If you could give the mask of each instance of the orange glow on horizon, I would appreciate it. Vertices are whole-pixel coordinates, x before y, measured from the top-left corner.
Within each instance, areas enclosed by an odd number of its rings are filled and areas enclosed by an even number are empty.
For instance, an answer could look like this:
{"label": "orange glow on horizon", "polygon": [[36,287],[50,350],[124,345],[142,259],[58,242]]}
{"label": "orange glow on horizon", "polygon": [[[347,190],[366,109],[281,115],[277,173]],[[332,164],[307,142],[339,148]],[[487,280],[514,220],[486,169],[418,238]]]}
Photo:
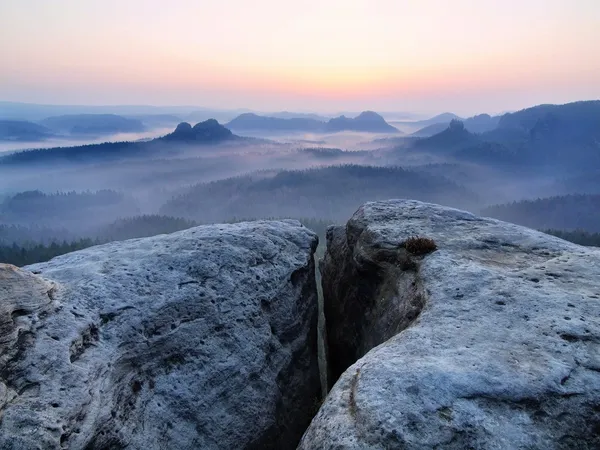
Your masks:
{"label": "orange glow on horizon", "polygon": [[[71,102],[75,101],[160,104],[181,103],[231,107],[271,106],[293,108],[297,105],[318,110],[343,105],[391,109],[424,103],[435,106],[436,98],[478,108],[485,96],[491,108],[505,108],[526,96],[548,102],[580,97],[600,97],[600,52],[596,51],[600,36],[600,2],[590,0],[472,1],[423,0],[418,2],[400,2],[396,0],[305,0],[301,6],[284,0],[257,0],[251,5],[241,0],[227,2],[175,0],[168,6],[157,0],[90,0],[85,2],[22,0],[0,4],[0,60],[4,61],[0,77],[0,100]],[[447,109],[440,99],[437,108]]]}

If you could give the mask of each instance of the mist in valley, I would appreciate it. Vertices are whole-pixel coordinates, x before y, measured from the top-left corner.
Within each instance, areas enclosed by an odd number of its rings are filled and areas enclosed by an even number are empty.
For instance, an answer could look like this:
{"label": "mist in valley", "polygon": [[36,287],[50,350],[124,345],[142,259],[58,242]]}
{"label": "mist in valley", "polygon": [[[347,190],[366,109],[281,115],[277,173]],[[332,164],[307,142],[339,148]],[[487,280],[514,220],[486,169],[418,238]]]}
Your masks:
{"label": "mist in valley", "polygon": [[33,149],[45,149],[49,148],[77,146],[93,144],[98,144],[106,142],[116,142],[148,140],[156,138],[164,135],[172,130],[172,128],[159,127],[139,132],[132,133],[124,132],[92,137],[72,136],[66,136],[52,137],[38,141],[22,141],[0,140],[0,155],[11,152]]}
{"label": "mist in valley", "polygon": [[[396,198],[409,198],[446,205],[543,229],[599,231],[592,210],[600,210],[600,185],[596,128],[589,125],[598,119],[584,115],[573,122],[569,104],[563,118],[543,127],[548,113],[534,109],[518,113],[531,122],[530,115],[539,116],[527,130],[521,126],[523,122],[508,116],[503,121],[520,125],[472,134],[464,123],[455,119],[440,132],[424,138],[399,133],[373,133],[348,130],[332,133],[256,131],[247,135],[234,133],[215,121],[144,132],[153,134],[117,135],[113,143],[93,138],[69,142],[69,146],[16,151],[0,157],[0,244],[23,246],[87,239],[97,242],[172,231],[197,224],[267,218],[299,218],[324,232],[327,224],[344,222],[363,202]],[[566,159],[562,150],[568,147],[572,151]],[[594,112],[600,102],[591,102]]]}

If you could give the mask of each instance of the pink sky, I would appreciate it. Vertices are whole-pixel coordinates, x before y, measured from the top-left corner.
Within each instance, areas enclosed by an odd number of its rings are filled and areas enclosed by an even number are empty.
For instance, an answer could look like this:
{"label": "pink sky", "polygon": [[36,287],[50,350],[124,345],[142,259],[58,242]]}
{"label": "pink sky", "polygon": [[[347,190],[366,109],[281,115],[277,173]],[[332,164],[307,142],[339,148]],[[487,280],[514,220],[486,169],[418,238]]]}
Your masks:
{"label": "pink sky", "polygon": [[512,110],[538,103],[562,103],[575,100],[600,98],[600,1],[596,0],[413,0],[250,0],[9,0],[0,0],[0,100],[66,104],[113,104],[196,105],[209,107],[327,111],[372,109],[383,111],[451,111],[462,114]]}

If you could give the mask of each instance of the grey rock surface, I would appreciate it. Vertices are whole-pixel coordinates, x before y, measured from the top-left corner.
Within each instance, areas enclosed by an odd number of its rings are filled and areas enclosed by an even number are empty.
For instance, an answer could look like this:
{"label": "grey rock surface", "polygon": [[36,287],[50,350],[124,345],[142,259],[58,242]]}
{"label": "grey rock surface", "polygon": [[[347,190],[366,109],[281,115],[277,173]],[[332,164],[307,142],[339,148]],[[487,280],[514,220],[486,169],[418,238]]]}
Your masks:
{"label": "grey rock surface", "polygon": [[[360,208],[345,227],[328,229],[328,249],[322,265],[330,361],[333,380],[341,375],[300,442],[301,449],[600,449],[600,249],[582,247],[536,231],[444,207],[412,201],[394,201],[369,203]],[[423,256],[409,255],[402,243],[414,235],[433,238],[439,249]]]}
{"label": "grey rock surface", "polygon": [[275,221],[197,227],[177,233],[108,244],[68,254],[24,269],[0,264],[0,449],[105,449],[109,448],[154,449],[193,449],[294,448],[313,415],[320,388],[317,360],[317,303],[312,256],[317,243],[316,235],[295,221]]}

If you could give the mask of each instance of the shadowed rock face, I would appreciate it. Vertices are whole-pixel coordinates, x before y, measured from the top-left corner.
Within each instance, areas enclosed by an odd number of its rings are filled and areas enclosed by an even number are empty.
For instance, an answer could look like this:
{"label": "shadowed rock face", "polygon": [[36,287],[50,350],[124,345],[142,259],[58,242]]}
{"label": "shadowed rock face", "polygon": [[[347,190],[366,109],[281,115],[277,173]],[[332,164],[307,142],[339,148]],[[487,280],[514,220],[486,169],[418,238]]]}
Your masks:
{"label": "shadowed rock face", "polygon": [[316,236],[294,220],[199,227],[172,234],[108,244],[76,252],[24,269],[0,264],[0,449],[107,448],[161,449],[168,448],[236,449],[241,448],[294,448],[312,417],[320,389],[316,341],[317,305],[312,256],[317,243]]}
{"label": "shadowed rock face", "polygon": [[[430,204],[400,200],[364,204],[345,227],[329,229],[327,254],[322,264],[323,286],[332,377],[339,379],[303,437],[299,448],[410,449],[445,448],[547,449],[600,448],[600,250],[581,247],[529,229]],[[434,239],[438,250],[417,257],[406,253],[403,242],[415,235]]]}

